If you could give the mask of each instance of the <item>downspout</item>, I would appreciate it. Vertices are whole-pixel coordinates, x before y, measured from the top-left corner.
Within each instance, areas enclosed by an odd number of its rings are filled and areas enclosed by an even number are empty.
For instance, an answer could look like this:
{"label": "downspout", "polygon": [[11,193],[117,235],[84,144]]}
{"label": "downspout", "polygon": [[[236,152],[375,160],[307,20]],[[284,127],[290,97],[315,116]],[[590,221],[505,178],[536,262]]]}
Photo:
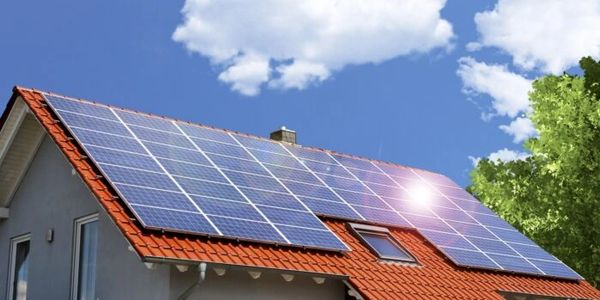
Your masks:
{"label": "downspout", "polygon": [[203,262],[199,264],[198,269],[199,273],[198,280],[185,290],[177,299],[179,300],[183,300],[187,299],[200,284],[205,280],[206,274],[207,264]]}

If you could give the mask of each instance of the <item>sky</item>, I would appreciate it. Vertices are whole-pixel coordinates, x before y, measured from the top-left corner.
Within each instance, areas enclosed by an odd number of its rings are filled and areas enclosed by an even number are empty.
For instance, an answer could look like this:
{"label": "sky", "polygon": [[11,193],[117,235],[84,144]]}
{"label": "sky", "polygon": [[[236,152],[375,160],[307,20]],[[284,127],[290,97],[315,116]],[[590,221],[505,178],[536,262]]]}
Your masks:
{"label": "sky", "polygon": [[24,86],[227,129],[264,136],[282,126],[296,130],[300,144],[421,168],[445,174],[464,187],[469,184],[474,162],[485,157],[495,160],[521,159],[528,156],[521,143],[537,133],[529,118],[532,111],[527,96],[534,78],[548,74],[578,73],[577,61],[583,56],[600,57],[600,0],[567,1],[555,0],[382,0],[374,1],[352,0],[274,0],[86,1],[63,0],[47,1],[3,1],[0,5],[0,105],[5,106],[15,85]]}

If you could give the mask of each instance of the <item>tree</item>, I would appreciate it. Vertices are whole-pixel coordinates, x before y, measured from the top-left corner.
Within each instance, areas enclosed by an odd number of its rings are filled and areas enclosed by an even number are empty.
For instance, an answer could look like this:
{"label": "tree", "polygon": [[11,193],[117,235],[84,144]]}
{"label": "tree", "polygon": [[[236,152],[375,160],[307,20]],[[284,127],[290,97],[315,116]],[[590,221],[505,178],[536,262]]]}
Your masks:
{"label": "tree", "polygon": [[535,81],[529,96],[533,110],[531,118],[539,133],[538,137],[529,139],[524,145],[531,155],[526,159],[507,162],[481,160],[471,174],[472,182],[469,191],[514,226],[570,266],[597,287],[600,283],[600,63],[588,57],[579,61],[585,76],[568,75],[543,77]]}

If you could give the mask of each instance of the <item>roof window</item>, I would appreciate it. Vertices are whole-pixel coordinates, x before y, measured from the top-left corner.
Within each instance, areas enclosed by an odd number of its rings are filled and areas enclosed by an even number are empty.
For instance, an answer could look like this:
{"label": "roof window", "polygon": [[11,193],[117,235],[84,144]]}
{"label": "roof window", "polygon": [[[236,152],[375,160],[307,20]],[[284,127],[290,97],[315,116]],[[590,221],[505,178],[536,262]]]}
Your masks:
{"label": "roof window", "polygon": [[350,224],[350,226],[363,243],[376,255],[383,260],[399,261],[403,262],[416,263],[416,259],[394,239],[387,228],[358,224]]}

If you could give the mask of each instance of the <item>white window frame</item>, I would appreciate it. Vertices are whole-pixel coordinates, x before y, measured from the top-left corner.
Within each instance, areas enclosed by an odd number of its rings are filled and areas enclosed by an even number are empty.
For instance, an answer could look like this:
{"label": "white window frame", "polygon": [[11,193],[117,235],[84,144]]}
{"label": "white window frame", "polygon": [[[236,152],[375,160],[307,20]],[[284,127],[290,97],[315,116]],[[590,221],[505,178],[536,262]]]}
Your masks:
{"label": "white window frame", "polygon": [[[375,226],[363,224],[353,223],[348,223],[353,232],[368,249],[381,260],[388,261],[393,261],[405,263],[410,264],[419,264],[419,263],[415,256],[411,253],[399,242],[393,237],[388,229],[384,227]],[[381,253],[363,237],[363,233],[366,234],[376,235],[386,239],[394,246],[402,252],[403,252],[409,257],[407,258],[398,257],[392,256],[386,256]]]}
{"label": "white window frame", "polygon": [[9,254],[10,252],[9,271],[8,278],[7,299],[9,300],[14,298],[14,276],[15,274],[17,245],[24,242],[30,242],[30,252],[31,250],[31,233],[27,233],[22,235],[11,238],[10,243],[10,247]]}
{"label": "white window frame", "polygon": [[80,254],[81,238],[81,234],[83,225],[96,221],[98,221],[98,212],[93,214],[76,219],[74,225],[73,250],[71,277],[71,299],[74,300],[78,299],[79,277]]}

